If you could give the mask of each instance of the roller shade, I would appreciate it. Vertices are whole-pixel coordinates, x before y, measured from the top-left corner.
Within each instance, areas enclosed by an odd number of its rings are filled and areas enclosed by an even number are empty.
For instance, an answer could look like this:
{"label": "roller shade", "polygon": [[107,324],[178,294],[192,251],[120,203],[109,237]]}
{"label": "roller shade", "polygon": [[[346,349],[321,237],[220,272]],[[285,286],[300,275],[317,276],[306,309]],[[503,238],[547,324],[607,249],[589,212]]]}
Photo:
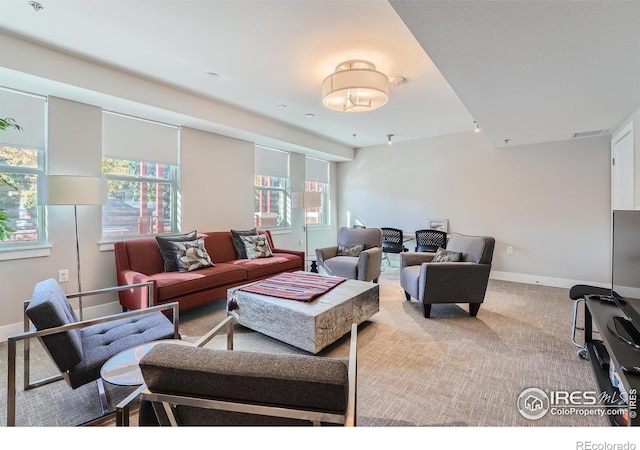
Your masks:
{"label": "roller shade", "polygon": [[145,120],[106,111],[103,114],[103,156],[119,159],[151,162],[165,164],[178,165],[179,131],[178,127]]}
{"label": "roller shade", "polygon": [[256,175],[262,175],[280,177],[285,178],[289,178],[289,152],[271,149],[265,147],[255,146],[255,171]]}
{"label": "roller shade", "polygon": [[11,90],[0,89],[0,117],[4,119],[11,118],[15,119],[16,123],[24,129],[19,131],[12,128],[8,128],[0,133],[0,143],[10,146],[44,149],[45,145],[45,129],[46,99],[45,97],[33,95]]}
{"label": "roller shade", "polygon": [[316,158],[306,157],[305,160],[305,180],[309,181],[327,183],[329,183],[329,165],[328,161],[321,160]]}

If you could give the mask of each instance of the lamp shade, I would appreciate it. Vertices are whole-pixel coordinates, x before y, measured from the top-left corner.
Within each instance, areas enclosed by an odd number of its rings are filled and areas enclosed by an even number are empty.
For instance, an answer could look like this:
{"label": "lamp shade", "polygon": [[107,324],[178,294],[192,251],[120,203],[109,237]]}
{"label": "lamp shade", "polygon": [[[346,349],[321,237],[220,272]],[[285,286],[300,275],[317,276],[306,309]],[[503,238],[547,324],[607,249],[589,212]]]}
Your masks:
{"label": "lamp shade", "polygon": [[319,192],[293,192],[293,208],[316,208],[322,206],[322,194]]}
{"label": "lamp shade", "polygon": [[100,177],[70,176],[66,175],[50,175],[52,176],[41,177],[38,187],[38,203],[46,205],[98,205],[105,204],[107,195],[106,180]]}
{"label": "lamp shade", "polygon": [[356,112],[374,110],[387,103],[389,91],[389,80],[386,75],[376,70],[374,65],[367,61],[357,60],[345,61],[336,67],[335,72],[326,78],[322,84],[322,96],[324,106],[333,110],[345,112]]}

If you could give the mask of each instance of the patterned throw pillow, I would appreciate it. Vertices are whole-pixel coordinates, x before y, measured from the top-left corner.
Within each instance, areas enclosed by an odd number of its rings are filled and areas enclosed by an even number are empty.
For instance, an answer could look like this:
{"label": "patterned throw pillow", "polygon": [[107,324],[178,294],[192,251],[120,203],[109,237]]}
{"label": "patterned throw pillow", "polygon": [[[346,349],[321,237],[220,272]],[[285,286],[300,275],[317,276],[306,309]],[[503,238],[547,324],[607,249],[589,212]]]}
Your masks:
{"label": "patterned throw pillow", "polygon": [[266,235],[259,235],[257,236],[240,236],[243,242],[245,247],[246,253],[248,259],[264,258],[273,256],[273,253],[268,243]]}
{"label": "patterned throw pillow", "polygon": [[171,247],[171,242],[186,241],[191,241],[197,239],[197,231],[195,230],[188,233],[177,235],[170,235],[156,236],[156,240],[164,262],[164,272],[173,272],[178,271],[172,246]]}
{"label": "patterned throw pillow", "polygon": [[430,262],[459,262],[462,257],[462,253],[458,252],[450,251],[439,247],[432,261]]}
{"label": "patterned throw pillow", "polygon": [[345,256],[358,257],[364,249],[364,244],[355,244],[345,245],[339,244],[338,249],[337,256]]}
{"label": "patterned throw pillow", "polygon": [[192,241],[176,242],[171,242],[177,266],[179,272],[187,272],[206,267],[214,267],[214,264],[204,246],[204,238],[200,238]]}
{"label": "patterned throw pillow", "polygon": [[244,243],[241,236],[258,236],[257,228],[254,228],[249,230],[231,230],[232,238],[232,242],[236,251],[238,259],[246,259],[247,257]]}

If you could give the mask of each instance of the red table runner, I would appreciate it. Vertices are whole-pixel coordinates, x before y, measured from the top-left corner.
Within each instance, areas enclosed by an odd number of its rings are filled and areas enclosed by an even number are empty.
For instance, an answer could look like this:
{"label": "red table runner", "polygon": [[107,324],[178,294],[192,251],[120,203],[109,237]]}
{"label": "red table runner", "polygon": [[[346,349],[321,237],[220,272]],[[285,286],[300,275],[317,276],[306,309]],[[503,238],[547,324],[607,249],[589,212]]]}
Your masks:
{"label": "red table runner", "polygon": [[329,277],[313,274],[286,273],[282,273],[273,277],[263,280],[251,285],[239,288],[242,291],[249,292],[281,298],[308,302],[321,295],[327,292],[347,279],[343,278]]}

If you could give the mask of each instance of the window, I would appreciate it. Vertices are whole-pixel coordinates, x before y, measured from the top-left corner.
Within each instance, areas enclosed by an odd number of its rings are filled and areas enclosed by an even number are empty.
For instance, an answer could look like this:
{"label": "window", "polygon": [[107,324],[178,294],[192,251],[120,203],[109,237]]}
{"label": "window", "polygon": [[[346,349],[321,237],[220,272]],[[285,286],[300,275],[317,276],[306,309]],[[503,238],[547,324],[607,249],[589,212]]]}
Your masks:
{"label": "window", "polygon": [[0,115],[3,119],[13,118],[20,129],[10,126],[0,131],[0,207],[8,216],[8,226],[14,230],[7,239],[0,242],[0,249],[7,250],[44,244],[46,238],[43,208],[37,204],[37,192],[38,178],[44,175],[45,159],[45,127],[46,101],[44,97],[24,93],[7,89],[0,88]]}
{"label": "window", "polygon": [[179,129],[173,126],[108,112],[103,113],[103,153],[102,172],[107,181],[107,202],[102,209],[102,239],[107,240],[115,240],[124,238],[177,232],[178,210],[178,155]]}
{"label": "window", "polygon": [[326,225],[330,224],[329,215],[329,161],[320,160],[315,158],[305,157],[305,192],[317,192],[321,193],[321,206],[306,208],[306,223],[310,225]]}
{"label": "window", "polygon": [[290,199],[289,170],[289,153],[281,151],[256,146],[256,172],[254,186],[254,223],[255,227],[273,228],[290,226],[290,212],[291,208]]}
{"label": "window", "polygon": [[130,236],[170,233],[177,229],[176,216],[177,167],[172,165],[108,158],[103,158],[103,173],[107,181],[107,203],[103,206],[102,223],[102,237],[106,240]]}

